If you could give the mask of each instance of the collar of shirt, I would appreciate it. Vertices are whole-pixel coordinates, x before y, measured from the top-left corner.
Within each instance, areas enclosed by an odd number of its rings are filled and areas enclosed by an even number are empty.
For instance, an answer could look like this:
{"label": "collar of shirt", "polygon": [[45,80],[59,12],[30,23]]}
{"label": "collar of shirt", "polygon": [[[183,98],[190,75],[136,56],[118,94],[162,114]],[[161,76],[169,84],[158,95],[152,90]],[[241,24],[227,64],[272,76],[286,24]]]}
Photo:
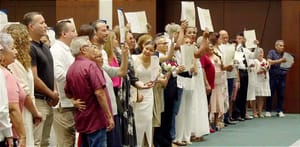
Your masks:
{"label": "collar of shirt", "polygon": [[68,46],[63,42],[59,40],[57,40],[54,42],[63,48],[68,51],[70,51],[70,47]]}

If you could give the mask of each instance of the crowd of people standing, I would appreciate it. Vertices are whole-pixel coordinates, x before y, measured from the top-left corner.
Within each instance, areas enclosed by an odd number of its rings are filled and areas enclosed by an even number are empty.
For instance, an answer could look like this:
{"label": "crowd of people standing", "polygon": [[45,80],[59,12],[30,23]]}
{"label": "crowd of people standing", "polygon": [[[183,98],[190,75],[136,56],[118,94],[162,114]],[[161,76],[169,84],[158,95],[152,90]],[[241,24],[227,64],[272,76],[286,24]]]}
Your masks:
{"label": "crowd of people standing", "polygon": [[[180,25],[173,23],[166,25],[164,32],[154,36],[147,34],[136,34],[131,32],[129,26],[125,34],[125,42],[120,42],[120,29],[116,26],[110,29],[105,21],[99,20],[82,25],[77,31],[73,23],[67,20],[59,21],[54,28],[56,42],[47,45],[44,41],[48,27],[42,14],[38,12],[28,12],[24,16],[21,24],[11,24],[3,28],[0,34],[0,64],[1,118],[0,147],[9,146],[49,146],[50,131],[53,126],[58,147],[74,147],[76,138],[78,138],[78,146],[87,147],[151,146],[160,147],[176,145],[183,146],[190,144],[194,141],[202,141],[205,135],[221,130],[225,126],[256,118],[271,117],[272,101],[276,92],[278,98],[276,111],[279,117],[284,117],[283,109],[286,69],[281,68],[280,64],[287,61],[283,58],[284,48],[284,40],[275,41],[275,49],[269,51],[266,59],[262,48],[246,48],[244,33],[239,33],[231,40],[227,31],[223,30],[216,32],[203,31],[201,37],[197,36],[198,32],[197,28],[189,26],[188,21],[182,21]],[[233,65],[224,65],[225,48],[231,44],[235,49],[235,54],[242,58],[234,58]],[[192,56],[186,57],[188,52],[184,50],[192,50]],[[266,99],[266,113],[262,112]],[[185,58],[190,58],[192,62],[187,64]],[[248,106],[253,110],[252,114],[247,111]],[[254,41],[258,46],[260,42]]]}

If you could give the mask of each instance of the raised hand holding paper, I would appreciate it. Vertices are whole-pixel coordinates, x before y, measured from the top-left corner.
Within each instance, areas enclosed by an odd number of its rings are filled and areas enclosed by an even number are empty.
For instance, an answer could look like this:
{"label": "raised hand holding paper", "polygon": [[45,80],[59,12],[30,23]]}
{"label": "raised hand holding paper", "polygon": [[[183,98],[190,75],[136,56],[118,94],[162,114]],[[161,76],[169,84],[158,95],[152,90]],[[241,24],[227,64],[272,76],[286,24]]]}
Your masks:
{"label": "raised hand holding paper", "polygon": [[119,9],[117,10],[118,18],[120,32],[120,36],[119,40],[120,38],[120,42],[121,44],[125,43],[125,30],[126,32],[125,22],[124,15],[122,9]]}
{"label": "raised hand holding paper", "polygon": [[144,11],[139,11],[135,12],[125,12],[125,15],[128,23],[130,23],[130,28],[133,33],[148,33],[147,25],[147,21],[146,12]]}
{"label": "raised hand holding paper", "polygon": [[257,44],[255,44],[256,39],[256,35],[255,30],[247,30],[245,31],[244,32],[244,37],[246,38],[246,42],[245,44],[247,48],[257,48]]}
{"label": "raised hand holding paper", "polygon": [[190,27],[194,27],[196,26],[195,15],[195,6],[193,0],[192,2],[182,1],[181,4],[181,21],[185,20],[188,21],[188,26]]}
{"label": "raised hand holding paper", "polygon": [[209,9],[203,9],[199,7],[197,7],[198,14],[200,23],[201,30],[205,30],[206,28],[210,31],[208,32],[214,32],[214,31],[213,27],[210,13]]}

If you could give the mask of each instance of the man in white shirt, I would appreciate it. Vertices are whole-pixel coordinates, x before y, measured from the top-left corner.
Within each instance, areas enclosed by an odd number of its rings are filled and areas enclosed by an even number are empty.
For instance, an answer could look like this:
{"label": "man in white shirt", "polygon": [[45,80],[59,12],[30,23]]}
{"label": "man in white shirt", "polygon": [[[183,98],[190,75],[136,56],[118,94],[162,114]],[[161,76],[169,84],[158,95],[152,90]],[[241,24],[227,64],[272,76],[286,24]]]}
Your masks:
{"label": "man in white shirt", "polygon": [[75,126],[74,117],[74,106],[71,99],[67,98],[64,91],[64,88],[66,80],[66,74],[69,67],[74,61],[74,58],[71,53],[70,46],[72,39],[76,37],[77,35],[75,26],[69,21],[59,21],[54,28],[56,40],[54,44],[50,49],[53,57],[54,65],[54,73],[57,87],[60,99],[58,104],[54,110],[54,118],[53,127],[55,131],[57,143],[57,147],[73,147],[75,144],[75,129],[74,124]]}
{"label": "man in white shirt", "polygon": [[242,121],[251,119],[251,117],[247,116],[246,113],[247,91],[248,93],[248,70],[251,65],[249,61],[256,58],[258,53],[257,50],[254,50],[254,52],[251,52],[250,49],[246,48],[245,45],[245,38],[243,34],[244,33],[240,33],[236,35],[236,40],[237,44],[236,49],[236,55],[238,54],[239,57],[237,57],[238,62],[239,76],[240,82],[240,86],[235,103],[233,114],[233,118],[237,120]]}
{"label": "man in white shirt", "polygon": [[[2,73],[1,66],[0,67],[0,81],[3,81],[1,82],[0,83],[0,102],[1,100],[0,107],[0,142],[0,146],[6,146],[6,139],[9,147],[13,145],[13,141],[12,136],[13,136],[12,131],[12,126],[10,122],[9,112],[8,103],[7,89],[6,87],[4,74]],[[2,47],[0,44],[0,52]]]}

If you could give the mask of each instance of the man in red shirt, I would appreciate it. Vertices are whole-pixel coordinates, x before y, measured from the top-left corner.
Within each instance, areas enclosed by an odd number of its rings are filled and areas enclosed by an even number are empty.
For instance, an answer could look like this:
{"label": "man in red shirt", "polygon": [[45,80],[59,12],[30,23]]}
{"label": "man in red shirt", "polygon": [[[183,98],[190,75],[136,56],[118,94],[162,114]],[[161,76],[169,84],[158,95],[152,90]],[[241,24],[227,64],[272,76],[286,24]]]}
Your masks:
{"label": "man in red shirt", "polygon": [[74,39],[71,44],[71,49],[72,53],[75,57],[75,61],[70,67],[67,73],[66,79],[65,92],[68,97],[75,99],[80,98],[86,104],[86,109],[82,110],[76,109],[75,112],[75,127],[78,132],[81,133],[81,137],[82,141],[81,146],[89,146],[91,147],[106,146],[106,131],[109,131],[114,128],[114,124],[113,117],[111,109],[111,105],[108,93],[106,86],[106,81],[104,77],[103,72],[92,60],[95,48],[92,45],[87,36],[82,36]]}

